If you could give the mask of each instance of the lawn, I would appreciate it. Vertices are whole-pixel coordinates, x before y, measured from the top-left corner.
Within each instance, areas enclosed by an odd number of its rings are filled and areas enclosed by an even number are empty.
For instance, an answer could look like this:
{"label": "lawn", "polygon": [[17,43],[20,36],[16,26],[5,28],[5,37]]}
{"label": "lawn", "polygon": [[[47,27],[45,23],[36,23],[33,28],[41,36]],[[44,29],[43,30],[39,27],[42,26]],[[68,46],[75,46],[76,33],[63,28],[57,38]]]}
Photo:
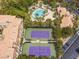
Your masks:
{"label": "lawn", "polygon": [[22,47],[22,54],[24,54],[28,55],[28,53],[29,43],[24,43]]}

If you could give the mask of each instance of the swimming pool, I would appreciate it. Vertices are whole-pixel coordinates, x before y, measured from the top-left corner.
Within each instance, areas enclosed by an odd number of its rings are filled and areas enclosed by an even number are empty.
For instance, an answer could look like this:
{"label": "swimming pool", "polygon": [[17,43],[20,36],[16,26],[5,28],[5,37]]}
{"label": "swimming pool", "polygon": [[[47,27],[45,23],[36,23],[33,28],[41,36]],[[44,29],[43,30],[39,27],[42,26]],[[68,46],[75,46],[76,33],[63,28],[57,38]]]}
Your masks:
{"label": "swimming pool", "polygon": [[34,10],[32,14],[33,19],[34,18],[39,17],[43,17],[45,14],[45,10],[41,8],[37,8],[39,9]]}

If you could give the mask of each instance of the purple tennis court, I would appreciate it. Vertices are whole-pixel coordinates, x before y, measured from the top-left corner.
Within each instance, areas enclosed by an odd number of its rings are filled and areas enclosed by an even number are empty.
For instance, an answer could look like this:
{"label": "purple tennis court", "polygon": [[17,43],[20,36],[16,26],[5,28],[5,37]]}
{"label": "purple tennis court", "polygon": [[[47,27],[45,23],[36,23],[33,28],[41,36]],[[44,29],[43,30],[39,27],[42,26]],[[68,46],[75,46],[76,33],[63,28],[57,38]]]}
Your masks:
{"label": "purple tennis court", "polygon": [[48,46],[30,46],[29,51],[29,55],[42,56],[50,56],[51,50],[50,52],[50,47]]}
{"label": "purple tennis court", "polygon": [[32,31],[31,33],[31,37],[34,38],[49,38],[50,35],[48,34],[50,34],[49,31]]}

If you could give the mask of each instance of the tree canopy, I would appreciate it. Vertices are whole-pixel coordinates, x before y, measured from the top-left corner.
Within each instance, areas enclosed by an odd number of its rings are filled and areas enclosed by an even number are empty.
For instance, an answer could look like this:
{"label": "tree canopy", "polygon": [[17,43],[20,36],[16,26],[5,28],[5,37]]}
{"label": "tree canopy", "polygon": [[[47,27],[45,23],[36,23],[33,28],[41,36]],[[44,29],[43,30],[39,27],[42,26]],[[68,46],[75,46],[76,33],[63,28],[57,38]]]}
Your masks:
{"label": "tree canopy", "polygon": [[51,59],[49,57],[43,56],[35,57],[37,56],[29,56],[20,54],[17,58],[18,59]]}

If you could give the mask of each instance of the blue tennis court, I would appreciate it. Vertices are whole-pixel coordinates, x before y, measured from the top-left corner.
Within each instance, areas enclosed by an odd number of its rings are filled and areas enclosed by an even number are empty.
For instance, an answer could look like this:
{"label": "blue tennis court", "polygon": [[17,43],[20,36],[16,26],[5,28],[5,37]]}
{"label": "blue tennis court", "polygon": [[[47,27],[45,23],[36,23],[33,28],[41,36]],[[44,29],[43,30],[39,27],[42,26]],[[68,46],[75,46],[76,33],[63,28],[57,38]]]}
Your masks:
{"label": "blue tennis court", "polygon": [[49,46],[30,46],[29,51],[29,55],[42,56],[50,56],[51,55],[51,51]]}
{"label": "blue tennis court", "polygon": [[48,34],[50,34],[49,31],[32,31],[31,33],[31,37],[34,38],[49,38],[50,35]]}

